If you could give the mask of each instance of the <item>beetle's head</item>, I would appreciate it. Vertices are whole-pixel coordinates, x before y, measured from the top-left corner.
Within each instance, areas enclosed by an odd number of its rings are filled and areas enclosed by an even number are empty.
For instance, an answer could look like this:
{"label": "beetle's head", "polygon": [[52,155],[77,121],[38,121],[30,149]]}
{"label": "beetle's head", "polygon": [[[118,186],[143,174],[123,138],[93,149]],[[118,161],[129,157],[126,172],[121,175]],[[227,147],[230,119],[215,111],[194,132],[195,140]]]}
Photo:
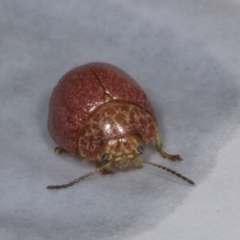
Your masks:
{"label": "beetle's head", "polygon": [[162,169],[184,180],[193,185],[195,185],[193,181],[171,169],[161,165],[157,164],[141,159],[139,155],[143,153],[143,141],[139,134],[130,134],[119,138],[109,140],[103,144],[101,153],[102,163],[106,163],[94,171],[88,173],[66,184],[58,185],[51,185],[46,188],[51,189],[56,189],[65,188],[69,187],[90,176],[105,169],[107,170],[110,169],[110,171],[112,166],[122,169],[128,168],[132,166],[142,167],[142,162]]}
{"label": "beetle's head", "polygon": [[102,162],[105,163],[110,163],[111,165],[121,169],[128,168],[132,166],[142,167],[141,166],[142,162],[140,158],[139,159],[139,155],[143,153],[144,150],[143,145],[143,141],[140,135],[136,134],[130,134],[120,138],[112,139],[111,139],[105,143],[102,149]]}

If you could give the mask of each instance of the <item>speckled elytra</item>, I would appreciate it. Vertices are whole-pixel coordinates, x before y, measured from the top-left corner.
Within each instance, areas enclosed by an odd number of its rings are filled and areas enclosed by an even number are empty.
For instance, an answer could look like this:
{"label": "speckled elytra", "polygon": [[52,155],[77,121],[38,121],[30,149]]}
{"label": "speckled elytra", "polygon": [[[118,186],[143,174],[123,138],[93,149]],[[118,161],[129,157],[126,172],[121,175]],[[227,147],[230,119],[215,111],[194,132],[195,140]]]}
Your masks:
{"label": "speckled elytra", "polygon": [[193,185],[193,181],[174,171],[161,165],[144,160],[140,156],[144,150],[144,145],[155,139],[156,149],[162,157],[174,161],[181,161],[180,155],[171,155],[163,151],[163,146],[158,129],[158,125],[154,111],[143,89],[137,84],[135,80],[122,70],[110,64],[98,62],[83,65],[75,68],[66,73],[59,81],[54,89],[50,99],[49,107],[48,128],[50,135],[59,146],[55,149],[61,154],[67,152],[74,156],[78,150],[80,155],[92,161],[96,162],[97,169],[67,184],[51,186],[46,187],[52,189],[66,188],[97,172],[101,172],[104,174],[111,174],[114,167],[124,169],[135,166],[142,169],[142,164],[146,163],[156,167],[161,168],[175,175]]}

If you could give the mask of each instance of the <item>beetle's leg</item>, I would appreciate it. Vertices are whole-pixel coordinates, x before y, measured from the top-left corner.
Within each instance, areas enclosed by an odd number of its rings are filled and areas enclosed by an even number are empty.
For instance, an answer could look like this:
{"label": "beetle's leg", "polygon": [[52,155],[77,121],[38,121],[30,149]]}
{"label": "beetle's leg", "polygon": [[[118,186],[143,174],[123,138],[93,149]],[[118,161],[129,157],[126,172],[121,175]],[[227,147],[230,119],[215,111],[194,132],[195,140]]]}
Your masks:
{"label": "beetle's leg", "polygon": [[66,151],[66,150],[61,147],[56,147],[54,151],[58,153],[59,155],[63,155],[69,152]]}
{"label": "beetle's leg", "polygon": [[[109,175],[115,173],[109,168],[104,168],[99,171],[104,175]],[[100,161],[96,161],[96,167],[99,168],[103,167],[102,163]]]}
{"label": "beetle's leg", "polygon": [[142,164],[143,162],[143,160],[139,157],[135,159],[135,166],[138,168],[143,168]]}
{"label": "beetle's leg", "polygon": [[156,150],[160,153],[163,158],[166,158],[172,161],[180,161],[182,160],[180,156],[181,155],[171,155],[163,151],[163,143],[162,143],[160,135],[158,131],[157,131],[155,135],[156,146]]}

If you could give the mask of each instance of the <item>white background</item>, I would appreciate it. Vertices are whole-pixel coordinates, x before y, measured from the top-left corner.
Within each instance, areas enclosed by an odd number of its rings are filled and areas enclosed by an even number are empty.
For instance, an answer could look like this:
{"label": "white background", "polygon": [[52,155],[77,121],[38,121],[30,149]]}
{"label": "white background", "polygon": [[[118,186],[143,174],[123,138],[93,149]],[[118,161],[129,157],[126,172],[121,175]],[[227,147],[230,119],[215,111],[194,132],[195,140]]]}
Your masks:
{"label": "white background", "polygon": [[[34,240],[98,239],[117,240],[129,239],[200,240],[204,239],[235,240],[240,239],[240,102],[240,1],[206,0],[116,0],[112,1],[74,0],[64,1],[28,0],[16,1],[1,0],[0,5],[0,112],[0,237],[5,240],[25,239]],[[164,164],[194,180],[198,184],[193,187],[171,175],[151,166],[145,166],[140,170],[117,171],[113,176],[104,177],[97,174],[68,189],[51,191],[46,189],[46,185],[66,183],[94,169],[94,164],[77,156],[58,156],[53,150],[56,145],[48,135],[47,127],[48,102],[53,88],[64,73],[74,67],[91,61],[102,61],[114,64],[128,72],[146,91],[157,115],[166,150],[171,153],[179,153],[185,160],[181,163],[172,163],[162,159],[155,151],[153,145],[149,146],[144,154],[145,159]]]}

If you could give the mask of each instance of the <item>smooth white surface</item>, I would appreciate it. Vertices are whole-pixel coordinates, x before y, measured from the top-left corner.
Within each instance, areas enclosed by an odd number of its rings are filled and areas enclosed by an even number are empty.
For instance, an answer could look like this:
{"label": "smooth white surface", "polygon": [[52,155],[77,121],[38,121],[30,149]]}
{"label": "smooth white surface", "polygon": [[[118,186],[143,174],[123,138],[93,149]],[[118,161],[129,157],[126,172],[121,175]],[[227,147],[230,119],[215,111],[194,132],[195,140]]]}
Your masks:
{"label": "smooth white surface", "polygon": [[131,239],[159,239],[159,236],[163,236],[169,239],[219,239],[239,239],[240,233],[239,225],[240,217],[239,213],[240,209],[239,202],[240,202],[239,185],[237,182],[239,181],[239,170],[238,165],[239,160],[236,156],[240,155],[239,141],[240,137],[240,128],[234,135],[232,140],[223,147],[216,158],[218,162],[211,175],[204,183],[198,185],[198,189],[187,198],[182,206],[178,208],[175,212],[159,224],[159,227],[140,235],[139,235]]}
{"label": "smooth white surface", "polygon": [[[223,239],[238,240],[240,236],[240,187],[240,160],[240,102],[240,1],[151,0],[91,1],[60,1],[56,2],[24,0],[20,1],[0,1],[0,145],[1,157],[0,180],[0,237],[5,240],[26,239],[36,240],[55,239],[80,239],[84,240],[97,239],[119,240],[128,239],[197,239]],[[63,74],[71,68],[92,61],[102,61],[112,63],[123,69],[135,78],[147,93],[156,112],[163,137],[165,149],[172,153],[180,153],[184,160],[181,164],[164,161],[155,151],[153,145],[149,146],[144,154],[144,158],[170,167],[194,180],[198,185],[192,187],[171,175],[149,165],[140,170],[117,171],[114,176],[106,177],[97,174],[70,188],[64,190],[52,191],[45,189],[46,185],[65,183],[94,169],[95,165],[81,158],[68,156],[60,157],[53,152],[55,144],[48,135],[47,127],[48,102],[52,89]]]}

